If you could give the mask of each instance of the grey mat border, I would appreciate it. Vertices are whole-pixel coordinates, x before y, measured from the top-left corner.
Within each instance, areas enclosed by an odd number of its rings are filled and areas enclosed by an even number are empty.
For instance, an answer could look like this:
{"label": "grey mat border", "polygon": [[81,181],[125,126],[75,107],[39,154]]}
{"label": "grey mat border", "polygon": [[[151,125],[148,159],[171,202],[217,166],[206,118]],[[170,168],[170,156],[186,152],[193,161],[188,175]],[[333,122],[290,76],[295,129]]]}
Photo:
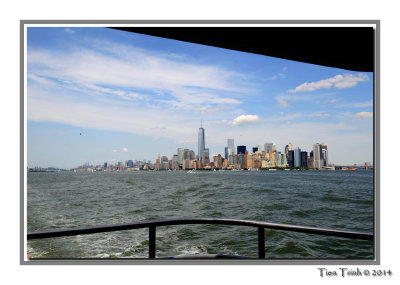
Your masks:
{"label": "grey mat border", "polygon": [[[20,265],[130,265],[237,265],[345,265],[380,265],[380,153],[380,20],[20,20]],[[133,260],[107,259],[103,260],[97,259],[75,259],[53,260],[49,259],[39,260],[32,260],[26,261],[24,257],[24,237],[26,234],[24,226],[24,176],[25,172],[24,157],[24,145],[25,133],[24,124],[25,120],[24,111],[24,82],[25,78],[24,61],[25,25],[52,24],[57,25],[80,24],[84,25],[89,24],[108,25],[159,24],[163,25],[174,24],[213,24],[217,25],[224,24],[237,24],[241,25],[252,24],[280,24],[284,25],[297,24],[323,25],[327,24],[332,25],[343,25],[366,24],[375,25],[375,42],[374,75],[374,103],[373,107],[374,111],[374,125],[373,129],[374,139],[374,188],[375,192],[374,209],[374,226],[375,230],[374,251],[375,260],[303,260],[219,260],[149,260],[145,259]]]}

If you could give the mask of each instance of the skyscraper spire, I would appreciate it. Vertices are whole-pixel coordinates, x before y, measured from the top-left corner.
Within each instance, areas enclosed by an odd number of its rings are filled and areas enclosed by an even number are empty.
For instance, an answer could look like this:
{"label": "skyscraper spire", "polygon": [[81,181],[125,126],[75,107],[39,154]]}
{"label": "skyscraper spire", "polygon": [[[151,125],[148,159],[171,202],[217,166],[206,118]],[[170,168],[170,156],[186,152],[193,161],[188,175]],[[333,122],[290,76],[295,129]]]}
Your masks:
{"label": "skyscraper spire", "polygon": [[198,139],[198,152],[199,160],[202,160],[203,156],[203,154],[205,147],[205,138],[204,129],[202,127],[202,119],[201,121],[201,127],[199,128]]}

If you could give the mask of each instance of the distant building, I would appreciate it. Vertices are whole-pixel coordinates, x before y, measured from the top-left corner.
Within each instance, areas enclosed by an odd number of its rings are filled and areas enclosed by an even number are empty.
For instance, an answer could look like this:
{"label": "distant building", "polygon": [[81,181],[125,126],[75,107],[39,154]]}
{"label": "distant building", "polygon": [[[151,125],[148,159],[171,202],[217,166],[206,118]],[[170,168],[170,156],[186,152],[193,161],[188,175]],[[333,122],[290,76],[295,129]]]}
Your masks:
{"label": "distant building", "polygon": [[292,145],[289,141],[289,144],[285,146],[285,155],[287,156],[288,155],[288,151],[291,150],[292,150]]}
{"label": "distant building", "polygon": [[234,139],[227,139],[228,156],[229,158],[229,155],[233,155],[234,153]]}
{"label": "distant building", "polygon": [[244,155],[246,151],[246,146],[237,146],[237,154],[240,155],[238,154],[243,154]]}
{"label": "distant building", "polygon": [[209,153],[209,149],[207,148],[206,147],[203,151],[203,157],[201,161],[204,168],[208,163],[210,163]]}
{"label": "distant building", "polygon": [[289,150],[288,153],[287,162],[289,167],[294,167],[294,162],[295,164],[294,157],[294,152],[293,150]]}
{"label": "distant building", "polygon": [[128,160],[126,164],[126,167],[131,168],[135,167],[134,166],[133,160]]}
{"label": "distant building", "polygon": [[184,158],[184,149],[182,148],[178,148],[177,151],[178,159],[178,163],[181,165]]}
{"label": "distant building", "polygon": [[221,155],[219,153],[216,157],[215,155],[213,159],[214,161],[214,166],[218,168],[222,168],[223,164],[223,159]]}
{"label": "distant building", "polygon": [[294,167],[300,167],[301,165],[301,149],[297,147],[298,148],[294,149]]}
{"label": "distant building", "polygon": [[274,144],[272,143],[264,143],[264,151],[265,153],[269,153],[273,151],[273,148]]}
{"label": "distant building", "polygon": [[301,151],[301,165],[299,166],[304,167],[306,167],[304,168],[308,167],[308,156],[306,151]]}
{"label": "distant building", "polygon": [[205,134],[203,126],[202,128],[202,124],[201,122],[201,127],[199,128],[198,137],[198,150],[199,160],[202,160],[203,158],[203,154],[205,147]]}
{"label": "distant building", "polygon": [[184,151],[183,158],[184,159],[194,160],[195,158],[195,153],[194,151],[189,149],[185,149]]}
{"label": "distant building", "polygon": [[322,153],[323,165],[324,167],[328,166],[328,153],[327,144],[321,144],[322,148]]}
{"label": "distant building", "polygon": [[314,168],[316,168],[321,169],[323,166],[322,146],[321,144],[317,143],[313,145],[313,162]]}
{"label": "distant building", "polygon": [[174,154],[171,161],[171,169],[174,170],[178,170],[179,168],[178,155],[176,154]]}

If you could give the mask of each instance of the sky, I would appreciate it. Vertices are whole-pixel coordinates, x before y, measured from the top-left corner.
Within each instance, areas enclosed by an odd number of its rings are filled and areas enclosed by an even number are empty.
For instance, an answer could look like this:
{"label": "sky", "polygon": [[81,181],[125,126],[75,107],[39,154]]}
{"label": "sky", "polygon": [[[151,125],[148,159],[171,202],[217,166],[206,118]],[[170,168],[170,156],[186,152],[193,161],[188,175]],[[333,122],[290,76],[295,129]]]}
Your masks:
{"label": "sky", "polygon": [[177,148],[190,148],[197,152],[197,135],[201,120],[205,133],[205,143],[211,155],[223,154],[228,138],[234,138],[235,146],[246,145],[247,149],[273,141],[281,152],[289,142],[309,153],[316,142],[328,144],[329,163],[348,165],[373,161],[373,73],[355,72],[225,49],[98,27],[29,27],[27,34],[27,92],[25,105],[27,113],[27,166],[71,168],[87,163],[94,164],[113,163],[129,160],[150,160],[154,162],[158,155],[171,157],[177,153]]}

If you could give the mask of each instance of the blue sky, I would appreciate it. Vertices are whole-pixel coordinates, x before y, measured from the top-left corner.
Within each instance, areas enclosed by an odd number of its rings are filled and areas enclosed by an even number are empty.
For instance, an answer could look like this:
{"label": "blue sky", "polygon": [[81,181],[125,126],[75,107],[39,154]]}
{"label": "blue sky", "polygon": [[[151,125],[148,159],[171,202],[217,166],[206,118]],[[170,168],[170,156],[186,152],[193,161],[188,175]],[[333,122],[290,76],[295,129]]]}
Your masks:
{"label": "blue sky", "polygon": [[71,28],[29,27],[27,35],[27,154],[28,166],[52,166],[70,168],[88,162],[93,164],[112,163],[133,159],[154,161],[158,154],[170,157],[181,147],[197,150],[197,132],[202,119],[205,130],[206,144],[212,154],[224,153],[227,138],[234,138],[236,145],[245,145],[249,148],[269,142],[275,142],[279,151],[283,151],[285,145],[291,142],[293,146],[309,152],[315,142],[328,143],[330,163],[343,164],[372,162],[373,152],[373,73],[354,72],[241,52],[97,27]]}

